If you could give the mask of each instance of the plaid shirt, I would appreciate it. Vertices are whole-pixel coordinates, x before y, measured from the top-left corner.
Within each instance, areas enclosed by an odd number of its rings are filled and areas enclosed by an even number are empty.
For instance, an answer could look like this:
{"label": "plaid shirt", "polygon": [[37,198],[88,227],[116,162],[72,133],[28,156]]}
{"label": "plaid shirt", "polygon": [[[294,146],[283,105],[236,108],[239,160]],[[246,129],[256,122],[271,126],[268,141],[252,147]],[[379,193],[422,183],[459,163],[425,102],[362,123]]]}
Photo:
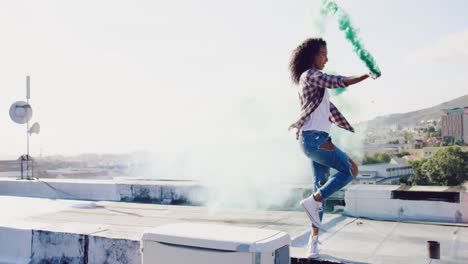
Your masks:
{"label": "plaid shirt", "polygon": [[[346,87],[343,81],[344,76],[328,75],[315,68],[311,68],[301,75],[299,84],[302,90],[299,93],[299,97],[301,105],[301,113],[299,119],[289,127],[289,130],[293,128],[297,128],[296,139],[299,139],[299,134],[303,125],[313,111],[319,106],[323,99],[324,93],[326,88],[333,88]],[[349,131],[354,132],[354,129],[336,107],[333,103],[330,102],[330,121],[334,123],[338,126]]]}

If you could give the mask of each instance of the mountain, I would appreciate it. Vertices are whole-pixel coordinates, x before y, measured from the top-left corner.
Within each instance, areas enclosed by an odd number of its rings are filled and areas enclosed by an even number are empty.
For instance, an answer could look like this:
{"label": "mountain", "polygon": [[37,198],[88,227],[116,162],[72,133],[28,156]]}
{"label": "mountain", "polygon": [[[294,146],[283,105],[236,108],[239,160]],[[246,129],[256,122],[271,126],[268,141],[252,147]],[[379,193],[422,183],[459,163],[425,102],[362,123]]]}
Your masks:
{"label": "mountain", "polygon": [[416,111],[405,113],[392,114],[384,116],[377,117],[369,121],[363,122],[368,128],[387,127],[395,125],[408,126],[418,125],[421,121],[434,120],[439,120],[443,109],[447,109],[468,107],[468,94],[463,96],[441,104],[428,108]]}

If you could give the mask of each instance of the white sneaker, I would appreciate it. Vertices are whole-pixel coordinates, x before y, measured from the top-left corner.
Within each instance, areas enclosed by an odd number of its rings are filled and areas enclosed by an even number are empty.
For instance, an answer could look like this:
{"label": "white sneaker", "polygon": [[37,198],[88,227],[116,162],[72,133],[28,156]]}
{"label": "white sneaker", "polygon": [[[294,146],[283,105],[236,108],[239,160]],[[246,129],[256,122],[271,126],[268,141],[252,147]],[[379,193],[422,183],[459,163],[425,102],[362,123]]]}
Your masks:
{"label": "white sneaker", "polygon": [[315,201],[315,200],[312,195],[307,198],[302,200],[300,203],[304,208],[310,219],[315,227],[320,228],[321,228],[321,221],[319,215],[319,213],[322,209],[322,202]]}
{"label": "white sneaker", "polygon": [[318,244],[321,244],[318,239],[318,236],[313,236],[311,231],[311,234],[309,238],[307,252],[307,257],[310,258],[315,259],[319,257]]}

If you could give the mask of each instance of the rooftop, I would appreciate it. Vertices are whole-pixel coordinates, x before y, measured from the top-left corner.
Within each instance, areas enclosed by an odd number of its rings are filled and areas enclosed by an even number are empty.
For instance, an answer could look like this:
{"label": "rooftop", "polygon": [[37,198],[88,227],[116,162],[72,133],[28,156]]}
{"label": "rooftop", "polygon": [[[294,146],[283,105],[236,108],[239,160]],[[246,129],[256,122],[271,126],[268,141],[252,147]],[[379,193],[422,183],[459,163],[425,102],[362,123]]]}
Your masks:
{"label": "rooftop", "polygon": [[364,191],[362,192],[369,191],[415,191],[436,192],[468,192],[468,184],[461,186],[419,186],[397,185],[374,185],[356,184],[354,185],[350,185],[346,187],[349,189]]}
{"label": "rooftop", "polygon": [[[269,211],[247,210],[216,210],[205,207],[129,203],[119,202],[103,202],[0,196],[0,207],[3,213],[0,219],[0,257],[10,253],[21,246],[24,253],[26,244],[31,247],[25,254],[35,253],[37,258],[44,254],[48,257],[63,257],[61,252],[52,250],[52,247],[73,247],[73,241],[85,236],[93,243],[94,248],[88,252],[90,258],[105,260],[111,262],[117,258],[115,250],[126,250],[126,263],[140,263],[139,242],[144,230],[169,223],[186,222],[221,224],[279,230],[289,233],[293,239],[291,252],[293,256],[300,257],[304,252],[309,234],[309,221],[303,212],[291,211]],[[468,263],[468,226],[464,225],[409,222],[378,221],[369,219],[356,218],[333,214],[326,214],[324,221],[324,230],[320,237],[322,259],[318,263],[329,263],[326,261],[337,261],[343,263],[428,263],[426,246],[427,240],[438,240],[441,244],[441,262],[433,263]],[[31,243],[17,244],[20,239],[19,232],[32,229]],[[93,251],[104,249],[108,251],[99,255]],[[71,249],[68,254],[78,254]],[[49,241],[61,241],[55,244]]]}
{"label": "rooftop", "polygon": [[376,163],[378,164],[361,165],[359,166],[359,170],[366,171],[378,170],[392,168],[401,168],[410,167],[410,165],[399,164],[387,163]]}

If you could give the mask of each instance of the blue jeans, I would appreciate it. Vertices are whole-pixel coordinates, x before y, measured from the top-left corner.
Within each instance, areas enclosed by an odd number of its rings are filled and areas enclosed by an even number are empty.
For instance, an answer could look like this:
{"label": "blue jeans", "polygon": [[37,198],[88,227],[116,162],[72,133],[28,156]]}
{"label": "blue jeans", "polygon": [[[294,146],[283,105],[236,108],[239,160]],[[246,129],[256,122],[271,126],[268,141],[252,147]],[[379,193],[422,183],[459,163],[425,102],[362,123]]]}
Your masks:
{"label": "blue jeans", "polygon": [[[303,131],[301,134],[300,141],[302,149],[306,156],[311,159],[312,166],[314,173],[314,192],[318,190],[323,198],[323,201],[337,191],[341,189],[353,180],[353,175],[351,171],[352,166],[347,155],[337,147],[333,150],[324,149],[321,145],[327,141],[327,140],[331,142],[331,138],[328,133],[320,131],[311,130],[309,131]],[[337,170],[337,173],[330,177],[327,182],[327,177],[329,174],[330,168]],[[321,221],[323,217],[323,210],[320,214]]]}

